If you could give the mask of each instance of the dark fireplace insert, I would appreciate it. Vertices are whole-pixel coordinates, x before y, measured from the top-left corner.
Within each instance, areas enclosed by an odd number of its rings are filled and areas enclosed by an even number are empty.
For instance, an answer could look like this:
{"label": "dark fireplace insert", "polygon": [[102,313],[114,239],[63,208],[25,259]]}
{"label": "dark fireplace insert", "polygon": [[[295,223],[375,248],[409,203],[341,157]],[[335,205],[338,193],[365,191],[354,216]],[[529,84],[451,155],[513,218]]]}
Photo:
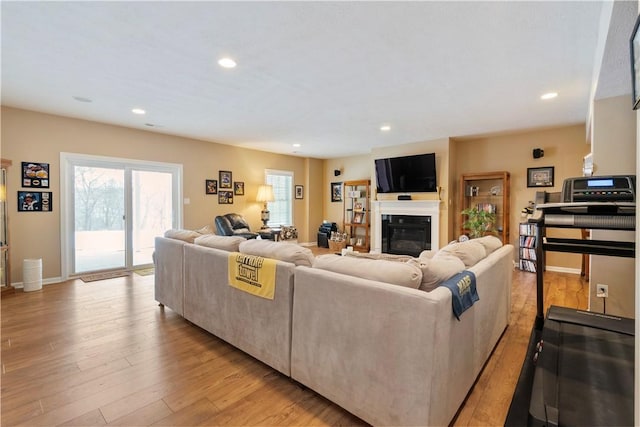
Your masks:
{"label": "dark fireplace insert", "polygon": [[382,215],[382,252],[392,254],[410,255],[417,257],[422,251],[431,249],[431,216],[393,215]]}

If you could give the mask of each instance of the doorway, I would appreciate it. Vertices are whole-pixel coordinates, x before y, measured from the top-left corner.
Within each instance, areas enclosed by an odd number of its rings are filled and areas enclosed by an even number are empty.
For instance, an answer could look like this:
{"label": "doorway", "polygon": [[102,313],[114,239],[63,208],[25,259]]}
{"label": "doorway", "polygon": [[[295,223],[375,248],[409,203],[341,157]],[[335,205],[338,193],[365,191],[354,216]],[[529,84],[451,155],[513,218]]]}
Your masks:
{"label": "doorway", "polygon": [[64,279],[76,275],[99,271],[141,268],[152,265],[152,255],[154,248],[154,237],[162,235],[168,228],[181,228],[181,193],[182,165],[65,153],[61,153],[62,202],[62,274]]}

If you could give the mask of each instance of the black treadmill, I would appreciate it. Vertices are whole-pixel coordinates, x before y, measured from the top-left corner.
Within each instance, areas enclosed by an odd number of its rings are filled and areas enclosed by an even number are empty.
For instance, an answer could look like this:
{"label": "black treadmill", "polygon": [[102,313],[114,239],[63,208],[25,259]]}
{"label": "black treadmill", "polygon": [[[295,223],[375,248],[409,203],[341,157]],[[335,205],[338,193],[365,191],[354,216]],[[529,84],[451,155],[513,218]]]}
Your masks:
{"label": "black treadmill", "polygon": [[546,236],[546,227],[612,230],[635,230],[635,175],[566,179],[561,194],[539,192],[536,196],[537,208],[529,222],[535,224],[537,269],[536,285],[537,313],[526,356],[504,426],[634,426],[634,332],[635,320],[599,313],[554,306],[550,306],[545,318],[543,308],[545,252],[549,251],[635,258],[635,242],[554,238]]}
{"label": "black treadmill", "polygon": [[533,357],[535,366],[528,421],[528,426],[634,426],[634,320],[630,319],[555,306],[551,306],[547,313],[541,340],[537,344]]}

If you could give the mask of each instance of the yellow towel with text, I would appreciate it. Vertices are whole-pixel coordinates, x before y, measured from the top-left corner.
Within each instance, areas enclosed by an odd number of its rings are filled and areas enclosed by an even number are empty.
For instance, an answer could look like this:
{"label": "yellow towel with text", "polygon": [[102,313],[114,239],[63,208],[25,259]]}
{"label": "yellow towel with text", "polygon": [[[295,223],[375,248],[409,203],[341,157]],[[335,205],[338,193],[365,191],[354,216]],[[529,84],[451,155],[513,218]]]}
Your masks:
{"label": "yellow towel with text", "polygon": [[231,252],[228,257],[229,285],[254,295],[264,298],[273,300],[275,292],[276,270],[277,260],[252,255],[248,255],[236,252]]}

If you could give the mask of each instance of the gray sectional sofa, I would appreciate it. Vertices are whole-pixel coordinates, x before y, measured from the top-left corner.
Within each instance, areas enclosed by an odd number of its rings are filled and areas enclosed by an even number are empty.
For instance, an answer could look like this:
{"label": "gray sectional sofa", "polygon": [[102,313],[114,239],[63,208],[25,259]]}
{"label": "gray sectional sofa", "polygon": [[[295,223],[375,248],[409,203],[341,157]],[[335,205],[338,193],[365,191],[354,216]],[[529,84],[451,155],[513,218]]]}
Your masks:
{"label": "gray sectional sofa", "polygon": [[[478,242],[450,245],[435,253],[424,253],[417,259],[369,255],[340,257],[336,255],[313,256],[310,250],[295,244],[206,235],[181,239],[168,232],[169,237],[156,237],[156,300],[179,313],[190,321],[310,388],[373,425],[448,425],[454,417],[509,322],[513,247],[484,238],[483,245]],[[228,285],[228,261],[231,251],[276,259],[276,292],[273,300],[263,299]],[[456,319],[452,311],[452,296],[450,290],[437,284],[459,270],[473,271],[480,300]]]}

